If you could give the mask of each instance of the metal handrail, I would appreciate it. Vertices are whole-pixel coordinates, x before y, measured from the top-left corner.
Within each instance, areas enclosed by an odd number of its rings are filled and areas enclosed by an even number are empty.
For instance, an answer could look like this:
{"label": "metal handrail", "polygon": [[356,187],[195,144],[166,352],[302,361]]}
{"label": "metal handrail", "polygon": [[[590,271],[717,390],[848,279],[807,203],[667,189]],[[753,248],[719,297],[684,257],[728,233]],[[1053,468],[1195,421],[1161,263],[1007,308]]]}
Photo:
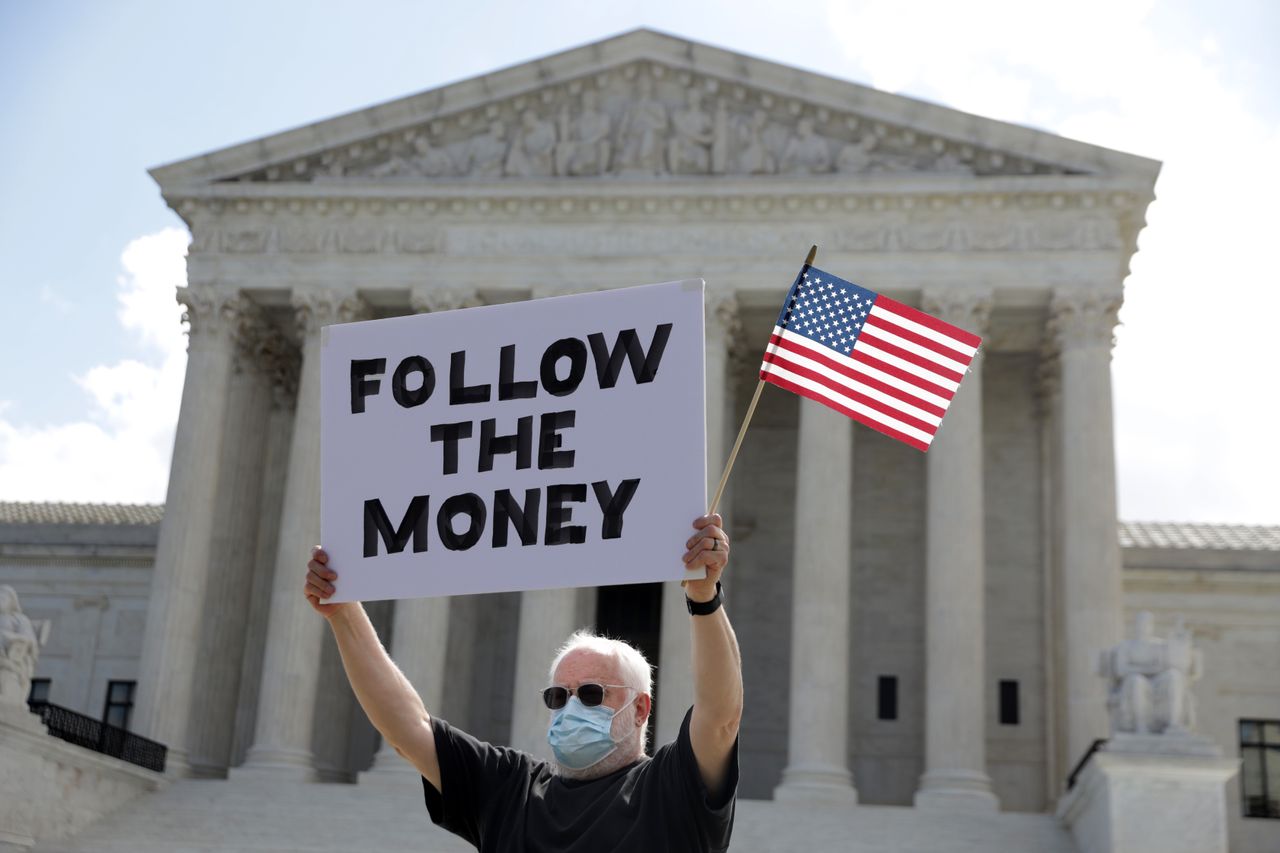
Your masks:
{"label": "metal handrail", "polygon": [[1090,758],[1103,746],[1108,742],[1107,739],[1095,739],[1091,745],[1074,767],[1067,779],[1067,791],[1071,790],[1074,786],[1078,776],[1083,770]]}
{"label": "metal handrail", "polygon": [[49,734],[76,745],[135,764],[144,768],[163,773],[167,756],[167,746],[58,705],[43,701],[28,702],[31,711],[40,715],[42,723],[48,728]]}

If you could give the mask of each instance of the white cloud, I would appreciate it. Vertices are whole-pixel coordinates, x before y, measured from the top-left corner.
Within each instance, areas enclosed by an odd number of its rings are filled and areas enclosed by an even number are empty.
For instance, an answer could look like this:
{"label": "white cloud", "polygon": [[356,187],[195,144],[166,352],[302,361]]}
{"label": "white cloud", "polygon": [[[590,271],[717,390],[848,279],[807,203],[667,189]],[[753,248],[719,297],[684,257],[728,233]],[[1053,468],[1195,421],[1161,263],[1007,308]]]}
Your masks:
{"label": "white cloud", "polygon": [[0,403],[0,500],[112,502],[163,502],[186,363],[185,338],[180,323],[181,310],[174,298],[175,288],[185,283],[185,255],[189,237],[186,230],[171,228],[131,241],[121,255],[122,273],[118,278],[119,322],[154,354],[148,361],[129,360],[93,367],[75,380],[90,398],[89,417],[83,421],[39,426],[12,423],[4,415],[6,407]]}
{"label": "white cloud", "polygon": [[1271,207],[1280,189],[1280,118],[1251,114],[1246,95],[1226,85],[1228,59],[1212,31],[1189,35],[1182,44],[1161,34],[1155,0],[1078,0],[1069,9],[1007,0],[900,4],[894,0],[872,0],[863,4],[830,3],[828,16],[835,31],[848,33],[849,59],[863,68],[873,86],[915,95],[1002,120],[1036,125],[1066,136],[1163,160],[1163,170],[1127,285],[1114,363],[1120,508],[1123,518],[1280,523],[1280,447],[1268,438],[1280,420],[1280,396],[1274,393],[1271,319],[1280,315],[1280,275],[1272,258]]}

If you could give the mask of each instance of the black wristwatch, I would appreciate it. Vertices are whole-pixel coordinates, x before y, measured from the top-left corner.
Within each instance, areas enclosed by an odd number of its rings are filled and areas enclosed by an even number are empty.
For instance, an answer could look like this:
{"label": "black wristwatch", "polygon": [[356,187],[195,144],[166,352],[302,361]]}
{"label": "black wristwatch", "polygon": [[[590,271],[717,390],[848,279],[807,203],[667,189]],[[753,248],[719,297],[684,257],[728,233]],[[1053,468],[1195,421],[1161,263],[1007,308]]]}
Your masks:
{"label": "black wristwatch", "polygon": [[716,583],[716,593],[714,597],[708,601],[704,602],[696,602],[690,599],[686,596],[686,604],[688,611],[691,615],[700,616],[708,615],[713,613],[720,608],[723,602],[723,597],[721,584],[718,580]]}

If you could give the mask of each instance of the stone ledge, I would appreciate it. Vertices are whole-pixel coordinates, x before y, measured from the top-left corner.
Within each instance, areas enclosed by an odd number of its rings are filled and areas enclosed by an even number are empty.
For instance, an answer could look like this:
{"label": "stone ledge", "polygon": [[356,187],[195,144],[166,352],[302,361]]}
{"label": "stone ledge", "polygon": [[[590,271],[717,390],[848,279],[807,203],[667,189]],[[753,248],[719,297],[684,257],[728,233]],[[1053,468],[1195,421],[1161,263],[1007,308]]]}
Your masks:
{"label": "stone ledge", "polygon": [[75,834],[100,817],[111,812],[141,793],[160,789],[165,783],[163,776],[114,758],[83,749],[50,736],[36,717],[23,707],[2,706],[0,710],[0,766],[5,770],[0,776],[0,843],[11,849],[23,849],[34,845],[37,840],[60,838]]}
{"label": "stone ledge", "polygon": [[1225,783],[1238,772],[1239,760],[1177,752],[1099,751],[1086,765],[1074,787],[1058,801],[1057,818],[1073,835],[1081,853],[1227,853],[1227,827]]}

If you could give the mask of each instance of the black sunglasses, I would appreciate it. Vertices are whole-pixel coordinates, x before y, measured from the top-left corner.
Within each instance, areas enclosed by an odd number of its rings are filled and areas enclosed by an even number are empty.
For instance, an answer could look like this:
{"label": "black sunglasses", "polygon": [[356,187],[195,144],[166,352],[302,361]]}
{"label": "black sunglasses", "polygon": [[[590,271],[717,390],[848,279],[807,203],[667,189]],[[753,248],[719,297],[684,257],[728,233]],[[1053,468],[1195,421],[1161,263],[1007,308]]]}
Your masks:
{"label": "black sunglasses", "polygon": [[576,694],[583,705],[587,707],[597,707],[603,702],[607,688],[634,689],[624,685],[589,683],[584,683],[575,688],[568,688],[560,686],[551,686],[542,691],[542,698],[547,708],[553,710],[561,709],[566,705],[570,696]]}

